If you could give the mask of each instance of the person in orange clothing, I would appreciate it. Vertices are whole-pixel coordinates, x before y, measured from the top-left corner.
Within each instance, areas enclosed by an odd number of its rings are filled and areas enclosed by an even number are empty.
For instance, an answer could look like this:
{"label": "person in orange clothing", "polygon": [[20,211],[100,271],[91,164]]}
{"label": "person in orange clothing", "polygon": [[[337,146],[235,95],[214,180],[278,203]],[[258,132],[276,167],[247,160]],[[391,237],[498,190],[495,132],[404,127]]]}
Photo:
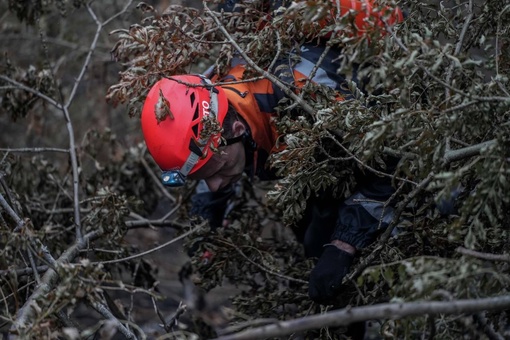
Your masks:
{"label": "person in orange clothing", "polygon": [[[236,82],[243,79],[246,64],[243,59],[237,58],[232,61],[230,70],[225,75],[178,75],[162,78],[150,90],[145,101],[141,117],[142,130],[149,152],[162,170],[162,182],[168,186],[183,186],[187,179],[203,181],[203,190],[192,198],[193,212],[208,219],[212,228],[221,228],[227,203],[233,192],[233,186],[245,172],[251,177],[256,176],[261,179],[275,179],[274,175],[266,165],[267,158],[275,149],[278,134],[272,121],[276,117],[275,108],[285,94],[268,79],[246,82]],[[303,243],[306,256],[319,258],[309,277],[309,296],[314,301],[327,304],[340,292],[342,280],[349,272],[356,250],[368,246],[386,228],[392,217],[393,211],[391,207],[383,207],[383,203],[394,193],[390,179],[360,173],[356,192],[346,200],[338,200],[327,194],[311,198],[304,217],[295,229],[298,240]],[[330,87],[338,93],[338,97],[346,98],[350,96],[344,77],[336,72],[339,67],[336,61],[341,52],[333,48],[321,59],[325,47],[310,43],[302,46],[299,52],[300,60],[297,64],[290,62],[290,56],[281,60],[280,65],[290,65],[287,70],[279,70],[280,78],[298,89],[302,80],[307,78],[319,85]],[[380,20],[380,14],[373,12],[371,1],[340,0],[341,15],[350,10],[358,11],[354,22],[361,30],[366,28],[366,18],[372,16]],[[396,8],[386,23],[380,21],[379,26],[397,23],[403,19],[400,9]],[[312,71],[320,59],[320,64],[312,76]],[[355,69],[353,80],[357,82]]]}

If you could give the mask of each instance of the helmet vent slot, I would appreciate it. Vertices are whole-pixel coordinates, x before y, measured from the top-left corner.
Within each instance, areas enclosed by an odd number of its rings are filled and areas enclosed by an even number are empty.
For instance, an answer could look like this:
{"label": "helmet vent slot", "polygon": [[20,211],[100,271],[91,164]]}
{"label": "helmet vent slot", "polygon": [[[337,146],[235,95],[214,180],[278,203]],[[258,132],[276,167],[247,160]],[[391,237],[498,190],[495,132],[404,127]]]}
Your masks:
{"label": "helmet vent slot", "polygon": [[197,105],[194,113],[192,121],[194,121],[199,118],[199,109],[198,105]]}
{"label": "helmet vent slot", "polygon": [[195,93],[191,93],[190,98],[191,106],[193,106],[195,101]]}
{"label": "helmet vent slot", "polygon": [[198,138],[198,126],[199,124],[197,123],[191,127],[192,130],[194,134],[195,138]]}

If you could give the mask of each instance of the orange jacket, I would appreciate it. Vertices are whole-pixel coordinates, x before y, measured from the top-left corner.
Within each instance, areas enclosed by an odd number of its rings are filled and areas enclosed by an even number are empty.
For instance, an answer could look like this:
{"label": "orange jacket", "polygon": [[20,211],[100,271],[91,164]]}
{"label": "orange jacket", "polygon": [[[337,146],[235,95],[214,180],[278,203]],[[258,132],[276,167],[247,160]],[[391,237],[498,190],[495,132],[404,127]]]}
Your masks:
{"label": "orange jacket", "polygon": [[[245,69],[245,64],[237,59],[227,75],[221,78],[221,82],[236,82],[232,84],[221,85],[225,92],[229,102],[248,123],[252,137],[258,148],[269,154],[275,151],[275,145],[278,135],[272,120],[275,116],[275,108],[280,100],[286,95],[268,79],[240,83],[236,81],[242,80]],[[311,73],[323,51],[324,47],[308,44],[304,44],[300,51],[301,61],[289,69],[280,72],[284,74],[293,74],[291,80],[281,75],[280,79],[296,89],[301,88]],[[330,87],[338,92],[340,100],[351,95],[346,89],[344,76],[336,74],[339,64],[335,60],[341,51],[333,49],[326,56],[321,66],[316,70],[312,81]],[[290,64],[289,60],[282,59],[281,64]]]}
{"label": "orange jacket", "polygon": [[[229,102],[248,123],[252,137],[258,148],[270,155],[275,150],[275,146],[278,135],[272,120],[275,115],[274,110],[278,103],[284,96],[282,91],[266,78],[258,81],[223,85]],[[300,50],[301,61],[296,64],[290,60],[284,59],[280,61],[280,65],[294,65],[283,71],[279,74],[293,74],[292,80],[280,75],[281,79],[297,89],[303,86],[324,51],[324,47],[313,44],[304,44]],[[343,76],[336,74],[340,64],[336,61],[341,53],[339,49],[331,49],[315,72],[312,81],[316,83],[325,85],[337,91],[339,101],[350,96]],[[377,18],[375,24],[380,27],[384,27],[383,16],[388,13],[375,12],[374,7],[378,0],[340,0],[340,17],[352,10],[356,12],[354,19],[355,26],[360,33],[370,27],[367,21],[368,17]],[[245,64],[243,60],[235,59],[230,70],[227,75],[221,78],[222,82],[242,80],[245,69]],[[397,7],[390,12],[386,18],[387,24],[392,25],[403,20],[402,11]],[[335,0],[332,0],[333,6],[331,14],[322,19],[322,25],[326,25],[335,16],[338,11]],[[356,74],[358,70],[353,70],[353,81],[357,82]]]}

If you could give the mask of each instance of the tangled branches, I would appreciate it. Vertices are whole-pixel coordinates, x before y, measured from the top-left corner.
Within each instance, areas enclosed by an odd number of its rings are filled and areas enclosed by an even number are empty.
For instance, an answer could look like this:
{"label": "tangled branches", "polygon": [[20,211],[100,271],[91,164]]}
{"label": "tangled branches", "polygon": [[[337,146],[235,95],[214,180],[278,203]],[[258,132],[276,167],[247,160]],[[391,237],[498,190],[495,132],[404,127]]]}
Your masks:
{"label": "tangled branches", "polygon": [[[331,335],[325,327],[382,317],[381,334],[389,338],[435,337],[503,337],[506,333],[509,282],[508,270],[509,152],[509,44],[510,6],[497,0],[452,2],[407,0],[398,4],[408,12],[404,23],[361,35],[352,27],[352,15],[323,22],[336,3],[310,2],[272,9],[259,2],[242,2],[234,12],[220,11],[208,2],[194,8],[174,5],[163,11],[143,3],[132,9],[129,3],[111,13],[100,6],[75,2],[76,13],[83,11],[92,27],[86,45],[61,59],[61,50],[48,51],[49,43],[69,37],[50,15],[74,15],[62,1],[36,2],[26,10],[10,0],[10,9],[37,28],[43,60],[14,66],[13,57],[0,69],[1,115],[27,123],[26,133],[17,131],[18,145],[0,135],[3,144],[0,159],[0,203],[2,320],[11,334],[23,337],[84,337],[96,332],[120,332],[127,338],[144,338],[146,328],[136,326],[134,294],[149,296],[166,332],[188,336],[221,336],[233,339],[288,335],[290,329],[304,331],[310,337],[325,338]],[[137,117],[149,87],[162,76],[196,72],[223,74],[233,59],[241,57],[247,62],[246,80],[268,78],[288,97],[278,105],[276,125],[286,147],[271,157],[271,164],[281,178],[259,195],[247,189],[230,215],[231,225],[214,233],[187,218],[188,198],[194,187],[169,192],[157,182],[155,169],[138,137],[116,116],[109,128],[93,129],[91,121],[104,123],[110,109],[100,111],[100,100],[89,100],[82,84],[95,78],[105,62],[93,58],[102,50],[111,50],[117,62],[123,66],[118,81],[109,87],[107,98],[112,105],[127,104],[129,116]],[[338,198],[348,196],[357,185],[357,173],[391,177],[397,191],[390,200],[397,202],[394,221],[375,245],[362,250],[334,308],[363,304],[367,307],[326,311],[306,300],[306,281],[313,260],[305,260],[300,247],[281,225],[261,237],[279,213],[284,223],[294,224],[307,208],[307,199],[330,188]],[[138,250],[129,234],[134,228],[151,227],[133,238],[150,233],[158,226],[170,226],[187,239],[186,246],[201,241],[191,260],[196,271],[193,284],[208,291],[226,283],[237,285],[244,290],[232,299],[227,326],[206,333],[202,314],[180,304],[171,318],[157,307],[167,298],[158,285],[168,260],[158,268],[143,259],[176,241],[155,242],[147,251]],[[346,98],[338,102],[330,90],[309,82],[299,91],[283,79],[278,59],[290,55],[299,61],[299,46],[305,42],[326,45],[325,51],[337,51],[338,72],[345,77]],[[98,312],[93,326],[76,324],[83,310]],[[396,170],[388,175],[384,165],[388,158],[397,159]],[[112,290],[128,294],[124,303],[111,299]],[[58,71],[74,58],[81,63],[65,72]],[[54,139],[37,139],[37,133],[47,128]],[[164,202],[166,211],[157,218],[150,217]],[[384,20],[384,8],[397,5],[392,1],[380,1]],[[102,33],[113,22],[116,26],[109,38]],[[140,17],[120,22],[132,10]],[[211,261],[204,261],[203,251],[215,254]],[[77,46],[76,42],[60,42],[60,46]],[[178,320],[187,318],[187,330]],[[82,119],[77,108],[86,108]],[[67,131],[65,138],[55,131]]]}

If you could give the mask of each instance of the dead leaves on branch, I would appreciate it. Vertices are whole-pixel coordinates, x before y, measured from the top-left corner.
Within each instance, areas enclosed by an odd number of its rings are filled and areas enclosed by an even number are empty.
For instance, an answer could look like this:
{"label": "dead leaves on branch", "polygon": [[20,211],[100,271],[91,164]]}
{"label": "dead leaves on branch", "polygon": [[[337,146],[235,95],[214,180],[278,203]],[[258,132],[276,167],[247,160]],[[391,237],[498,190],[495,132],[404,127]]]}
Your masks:
{"label": "dead leaves on branch", "polygon": [[188,72],[187,68],[201,59],[208,59],[213,48],[211,41],[216,40],[215,30],[211,28],[211,23],[201,17],[196,9],[174,6],[166,10],[165,14],[145,18],[142,25],[136,24],[132,25],[129,30],[117,30],[110,33],[116,35],[118,40],[111,52],[117,60],[128,66],[126,70],[120,73],[121,78],[119,83],[110,87],[106,98],[113,104],[128,103],[130,116],[137,115],[149,88],[163,76],[168,76]]}

